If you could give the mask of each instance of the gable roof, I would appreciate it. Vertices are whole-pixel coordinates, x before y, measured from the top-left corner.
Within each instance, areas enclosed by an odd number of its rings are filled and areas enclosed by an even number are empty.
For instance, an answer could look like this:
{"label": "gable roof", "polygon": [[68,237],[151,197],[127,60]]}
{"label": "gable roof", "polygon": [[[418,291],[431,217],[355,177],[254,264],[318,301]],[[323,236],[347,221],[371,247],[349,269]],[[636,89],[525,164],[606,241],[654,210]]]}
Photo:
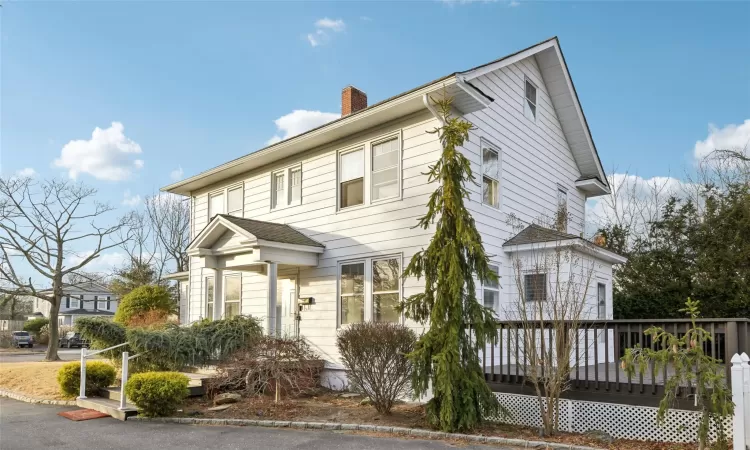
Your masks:
{"label": "gable roof", "polygon": [[188,246],[188,251],[211,244],[228,230],[242,235],[249,241],[264,241],[289,245],[296,245],[323,249],[325,246],[288,225],[237,217],[224,214],[219,214],[214,216]]}
{"label": "gable roof", "polygon": [[503,247],[516,245],[520,245],[547,242],[551,242],[574,239],[579,239],[580,237],[575,235],[545,228],[535,224],[532,224],[522,230],[503,244]]}
{"label": "gable roof", "polygon": [[[188,178],[164,187],[160,190],[180,195],[188,195],[192,192],[236,175],[310,149],[327,144],[373,127],[377,125],[424,109],[427,96],[439,96],[443,91],[454,98],[454,107],[462,113],[470,113],[486,107],[495,100],[474,86],[470,81],[483,74],[532,56],[536,56],[562,127],[582,176],[583,183],[576,183],[580,188],[598,195],[609,192],[609,186],[580,103],[557,38],[556,36],[517,52],[461,72],[455,72],[367,107],[361,110],[271,145]],[[599,181],[592,184],[589,180]]]}
{"label": "gable roof", "polygon": [[100,316],[113,316],[114,314],[113,312],[97,310],[76,309],[74,310],[60,311],[58,315],[86,315],[95,316],[93,315]]}

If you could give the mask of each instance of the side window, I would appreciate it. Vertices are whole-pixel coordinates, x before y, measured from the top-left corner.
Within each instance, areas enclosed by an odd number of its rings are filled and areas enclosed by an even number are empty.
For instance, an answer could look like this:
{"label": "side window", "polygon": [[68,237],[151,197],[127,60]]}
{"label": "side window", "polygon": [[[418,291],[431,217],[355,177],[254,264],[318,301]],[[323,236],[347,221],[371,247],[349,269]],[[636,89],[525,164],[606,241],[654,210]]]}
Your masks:
{"label": "side window", "polygon": [[213,320],[214,314],[214,280],[211,276],[205,279],[205,286],[206,308],[206,313],[205,317],[210,320]]}
{"label": "side window", "polygon": [[339,174],[340,192],[339,206],[341,209],[353,206],[364,204],[364,147],[359,149],[340,154]]}
{"label": "side window", "polygon": [[557,208],[555,222],[555,226],[558,231],[564,232],[568,232],[568,195],[567,190],[561,187],[557,187]]}
{"label": "side window", "polygon": [[500,159],[499,152],[494,148],[482,141],[482,171],[483,175],[482,182],[482,202],[487,205],[496,208],[500,208],[500,196],[499,192],[500,186]]}
{"label": "side window", "polygon": [[531,120],[534,121],[536,120],[537,112],[537,89],[535,85],[529,80],[525,78],[525,88],[524,111],[524,115]]}
{"label": "side window", "polygon": [[[491,309],[496,312],[499,310],[499,284],[497,280],[488,282],[483,285],[483,302],[484,306]],[[498,266],[490,265],[490,270],[497,276],[499,276],[499,270]]]}
{"label": "side window", "polygon": [[238,275],[225,275],[224,296],[224,318],[226,319],[241,315],[241,277]]}
{"label": "side window", "polygon": [[598,319],[602,319],[602,320],[607,318],[606,313],[606,284],[602,283],[598,283],[597,288],[598,317]]}

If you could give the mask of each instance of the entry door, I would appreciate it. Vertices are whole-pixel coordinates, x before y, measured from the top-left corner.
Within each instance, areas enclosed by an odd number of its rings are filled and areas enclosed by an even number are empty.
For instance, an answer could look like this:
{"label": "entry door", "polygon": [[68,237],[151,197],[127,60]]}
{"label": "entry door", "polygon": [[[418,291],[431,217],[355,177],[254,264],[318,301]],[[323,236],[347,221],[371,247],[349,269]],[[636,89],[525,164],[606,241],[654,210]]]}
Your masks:
{"label": "entry door", "polygon": [[296,278],[278,278],[277,283],[276,326],[277,334],[281,336],[297,336],[296,327],[297,298],[296,285]]}

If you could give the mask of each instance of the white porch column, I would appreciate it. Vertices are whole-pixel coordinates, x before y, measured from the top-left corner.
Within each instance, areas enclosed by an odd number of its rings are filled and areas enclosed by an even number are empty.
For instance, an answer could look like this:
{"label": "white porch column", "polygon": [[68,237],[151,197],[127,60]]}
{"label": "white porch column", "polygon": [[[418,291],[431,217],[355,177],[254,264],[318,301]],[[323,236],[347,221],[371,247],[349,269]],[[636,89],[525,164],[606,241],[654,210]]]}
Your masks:
{"label": "white porch column", "polygon": [[223,291],[224,283],[223,270],[219,269],[214,269],[214,299],[213,316],[212,320],[218,320],[222,319],[224,312],[224,296]]}
{"label": "white porch column", "polygon": [[268,328],[267,326],[268,335],[276,335],[277,288],[277,263],[273,262],[267,262],[267,269],[268,291]]}

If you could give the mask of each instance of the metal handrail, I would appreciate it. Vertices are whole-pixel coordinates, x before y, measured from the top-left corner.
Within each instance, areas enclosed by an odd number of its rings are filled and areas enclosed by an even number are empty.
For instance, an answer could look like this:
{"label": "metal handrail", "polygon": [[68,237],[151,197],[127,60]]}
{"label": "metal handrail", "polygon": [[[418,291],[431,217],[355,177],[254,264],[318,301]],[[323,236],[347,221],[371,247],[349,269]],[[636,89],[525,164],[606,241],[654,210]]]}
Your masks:
{"label": "metal handrail", "polygon": [[130,356],[128,352],[123,352],[122,355],[121,380],[120,403],[119,410],[125,410],[127,406],[125,391],[125,387],[129,374],[129,361],[138,357],[144,354],[146,352]]}
{"label": "metal handrail", "polygon": [[88,349],[82,346],[81,351],[81,366],[80,370],[79,399],[86,399],[85,391],[86,383],[86,359],[91,356],[107,351],[124,346],[129,344],[126,342],[100,350],[88,353]]}

